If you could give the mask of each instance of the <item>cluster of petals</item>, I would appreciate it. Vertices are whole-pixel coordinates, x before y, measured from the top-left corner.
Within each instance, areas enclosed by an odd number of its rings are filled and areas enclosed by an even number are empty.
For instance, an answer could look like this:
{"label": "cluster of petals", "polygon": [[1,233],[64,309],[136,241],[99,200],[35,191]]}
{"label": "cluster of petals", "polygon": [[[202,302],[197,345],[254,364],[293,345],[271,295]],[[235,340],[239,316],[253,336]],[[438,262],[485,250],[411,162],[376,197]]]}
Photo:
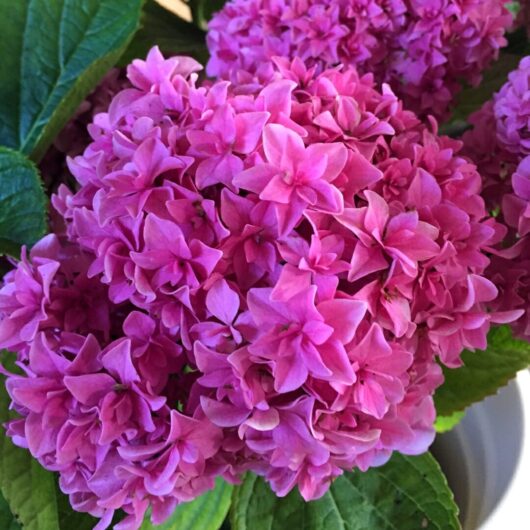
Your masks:
{"label": "cluster of petals", "polygon": [[407,107],[422,116],[432,114],[439,118],[447,116],[449,106],[464,80],[473,86],[480,82],[482,72],[498,55],[499,49],[507,43],[503,35],[512,22],[512,16],[505,7],[506,0],[437,0],[431,1],[393,0],[232,0],[209,22],[207,40],[211,58],[206,69],[210,75],[222,77],[240,85],[268,81],[274,76],[273,57],[278,56],[302,58],[308,66],[316,66],[320,71],[338,64],[354,65],[361,73],[373,73],[377,82],[387,82]]}
{"label": "cluster of petals", "polygon": [[486,273],[499,289],[500,293],[492,307],[496,310],[515,309],[525,312],[513,325],[514,331],[520,336],[530,339],[530,231],[530,68],[530,56],[522,59],[517,69],[510,73],[508,80],[495,96],[469,118],[473,128],[464,135],[464,151],[477,165],[484,180],[483,195],[490,210],[495,213],[499,222],[499,243],[494,247],[491,263]]}
{"label": "cluster of petals", "polygon": [[136,60],[127,68],[130,85],[114,97],[107,111],[96,115],[89,127],[92,142],[68,164],[78,186],[74,192],[63,185],[52,199],[59,216],[55,234],[42,240],[7,278],[0,294],[0,347],[16,351],[22,373],[8,376],[8,389],[20,418],[9,424],[9,434],[49,469],[60,472],[62,489],[70,495],[73,507],[101,518],[100,528],[106,528],[118,508],[128,515],[116,528],[137,530],[149,505],[154,523],[162,521],[178,502],[192,499],[211,486],[217,475],[234,482],[247,470],[262,475],[279,496],[297,486],[305,499],[319,498],[342,471],[384,464],[394,451],[415,455],[425,451],[434,438],[433,391],[443,381],[438,361],[458,367],[463,348],[484,348],[490,324],[514,318],[513,313],[489,313],[486,305],[498,295],[495,286],[482,275],[489,262],[484,252],[496,240],[497,227],[480,196],[481,180],[475,166],[459,154],[461,142],[438,136],[434,119],[425,125],[403,106],[387,85],[378,92],[371,75],[360,76],[355,69],[308,70],[302,60],[277,60],[275,80],[244,94],[225,81],[199,85],[196,61],[185,57],[164,58],[155,47],[145,60]]}

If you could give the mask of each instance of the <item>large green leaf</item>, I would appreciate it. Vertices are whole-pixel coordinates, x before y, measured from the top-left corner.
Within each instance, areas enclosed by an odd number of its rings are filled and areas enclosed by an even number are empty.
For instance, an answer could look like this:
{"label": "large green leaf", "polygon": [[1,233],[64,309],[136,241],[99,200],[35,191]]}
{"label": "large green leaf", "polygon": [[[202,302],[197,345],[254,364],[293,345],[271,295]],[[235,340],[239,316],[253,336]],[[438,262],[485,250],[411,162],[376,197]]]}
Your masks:
{"label": "large green leaf", "polygon": [[21,528],[14,515],[12,514],[8,504],[0,491],[0,528],[3,530],[20,530]]}
{"label": "large green leaf", "polygon": [[214,489],[207,492],[193,501],[178,505],[171,517],[164,524],[155,526],[146,519],[140,530],[219,530],[229,510],[233,487],[221,479],[218,479]]}
{"label": "large green leaf", "polygon": [[511,329],[507,326],[492,328],[488,336],[488,347],[486,351],[464,352],[462,356],[464,366],[457,369],[444,369],[445,383],[435,392],[435,403],[438,415],[449,416],[464,409],[473,403],[480,401],[489,395],[495,394],[499,388],[507,384],[516,374],[520,370],[530,366],[530,343],[512,338]]}
{"label": "large green leaf", "polygon": [[[10,439],[1,432],[0,439],[0,490],[10,506],[12,513],[18,517],[24,529],[31,530],[53,530],[60,529],[57,508],[54,475],[44,470],[36,460],[32,458],[28,451],[14,446]],[[15,416],[8,409],[10,401],[9,397],[4,387],[4,379],[2,375],[0,383],[0,424]]]}
{"label": "large green leaf", "polygon": [[453,530],[460,528],[457,516],[458,511],[447,483],[437,463],[430,454],[413,457],[407,457],[396,453],[388,464],[380,468],[373,468],[364,473],[356,471],[339,477],[320,500],[305,503],[298,492],[294,491],[284,498],[277,498],[265,482],[254,475],[247,475],[243,484],[234,491],[231,514],[232,530],[418,530],[425,529]]}
{"label": "large green leaf", "polygon": [[492,98],[495,92],[499,90],[508,79],[508,74],[513,70],[517,68],[522,56],[511,52],[502,52],[500,58],[484,73],[482,82],[478,86],[466,88],[457,97],[457,106],[452,115],[452,121],[457,123],[467,119],[469,115],[480,108],[484,103]]}
{"label": "large green leaf", "polygon": [[19,247],[23,244],[31,245],[35,242],[46,232],[46,210],[47,200],[42,187],[39,176],[35,167],[25,156],[15,151],[0,146],[0,253],[18,254]]}
{"label": "large green leaf", "polygon": [[[17,518],[24,530],[91,530],[98,521],[87,514],[74,512],[68,502],[68,498],[59,491],[55,474],[47,471],[33,458],[27,450],[15,446],[4,432],[0,432],[0,493],[7,502],[11,511]],[[4,386],[5,377],[0,374],[0,424],[18,416],[9,409],[10,399]],[[9,371],[15,371],[14,356],[3,350],[0,354],[0,363],[7,367]],[[3,524],[2,511],[0,507],[0,529],[19,530],[17,526],[8,527]]]}
{"label": "large green leaf", "polygon": [[[453,122],[457,124],[468,117],[471,113],[477,110],[497,92],[508,79],[509,73],[518,67],[521,58],[530,54],[530,44],[528,38],[526,27],[520,27],[515,31],[511,32],[507,35],[508,41],[508,46],[501,51],[499,59],[490,66],[483,74],[483,78],[479,86],[466,88],[457,98],[458,105],[452,114]],[[513,2],[511,6],[513,11],[518,11],[519,7],[518,2]]]}
{"label": "large green leaf", "polygon": [[457,411],[452,414],[448,416],[444,416],[438,415],[435,422],[434,426],[437,433],[442,433],[447,432],[451,430],[463,419],[465,415],[465,411]]}
{"label": "large green leaf", "polygon": [[161,6],[153,0],[148,0],[144,7],[141,20],[141,27],[120,60],[120,64],[125,65],[135,58],[144,57],[152,46],[158,45],[162,52],[167,55],[175,54],[182,55],[191,55],[203,63],[207,60],[208,54],[205,42],[205,32],[191,23],[184,20]]}
{"label": "large green leaf", "polygon": [[0,63],[0,143],[22,151],[38,162],[47,148],[81,102],[106,72],[119,58],[138,26],[142,0],[0,0],[0,48],[2,56]]}

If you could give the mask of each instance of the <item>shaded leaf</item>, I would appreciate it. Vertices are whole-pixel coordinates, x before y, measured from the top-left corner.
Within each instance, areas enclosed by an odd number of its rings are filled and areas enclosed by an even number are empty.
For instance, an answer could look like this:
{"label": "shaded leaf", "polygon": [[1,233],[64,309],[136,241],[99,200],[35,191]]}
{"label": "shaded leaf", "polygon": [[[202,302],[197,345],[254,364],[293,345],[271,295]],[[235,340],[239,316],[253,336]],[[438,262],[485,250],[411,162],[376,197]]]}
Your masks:
{"label": "shaded leaf", "polygon": [[445,416],[450,416],[456,412],[461,411],[473,403],[478,402],[490,395],[494,394],[516,376],[517,372],[530,366],[530,343],[513,338],[510,326],[493,327],[488,336],[488,347],[486,351],[467,352],[462,353],[463,367],[456,369],[448,369],[444,368],[445,382],[436,392],[434,398],[438,415]]}
{"label": "shaded leaf", "polygon": [[203,63],[208,59],[208,53],[205,42],[205,32],[162,7],[153,0],[148,0],[143,10],[141,21],[141,27],[120,60],[120,65],[126,65],[135,58],[145,57],[150,48],[157,44],[165,55],[190,55]]}
{"label": "shaded leaf", "polygon": [[413,530],[430,529],[451,530],[460,528],[457,516],[458,511],[445,478],[433,457],[429,454],[413,457],[404,456],[396,453],[385,466],[371,469],[364,473],[357,471],[345,474],[337,479],[326,494],[317,501],[305,502],[296,490],[284,498],[278,498],[261,478],[248,474],[243,484],[234,491],[231,515],[232,530]]}
{"label": "shaded leaf", "polygon": [[434,426],[437,433],[442,433],[447,432],[451,430],[463,419],[465,415],[465,411],[458,411],[448,416],[437,416]]}
{"label": "shaded leaf", "polygon": [[160,525],[154,525],[147,520],[143,524],[140,530],[219,530],[229,510],[233,487],[221,479],[217,479],[216,486],[213,490],[207,492],[193,501],[178,505],[169,520]]}
{"label": "shaded leaf", "polygon": [[[25,530],[54,530],[60,528],[56,500],[54,475],[43,469],[27,450],[15,446],[5,433],[0,434],[0,489],[11,510],[18,518]],[[10,399],[4,386],[4,376],[0,376],[0,425],[17,415],[8,410]],[[2,358],[7,355],[4,351]]]}
{"label": "shaded leaf", "polygon": [[5,14],[0,19],[0,48],[2,55],[0,66],[0,141],[7,146],[24,152],[38,162],[52,141],[86,96],[121,55],[138,26],[142,0],[16,0],[0,0],[0,11]]}
{"label": "shaded leaf", "polygon": [[47,199],[43,190],[39,176],[35,167],[25,156],[17,152],[0,146],[0,252],[18,255],[21,244],[32,245],[46,232],[46,217]]}
{"label": "shaded leaf", "polygon": [[0,528],[3,530],[20,530],[21,528],[15,517],[12,513],[7,502],[4,498],[0,492]]}
{"label": "shaded leaf", "polygon": [[218,11],[223,7],[227,0],[189,0],[189,3],[194,23],[199,27],[203,29],[207,28],[208,21],[212,18],[213,14]]}
{"label": "shaded leaf", "polygon": [[[9,530],[18,530],[21,525],[24,530],[91,530],[98,521],[87,514],[74,512],[69,503],[68,497],[58,490],[57,476],[41,467],[37,460],[32,457],[29,451],[15,446],[5,433],[0,432],[0,491],[7,502],[12,513],[16,515],[21,524]],[[5,387],[5,377],[0,374],[0,425],[17,416],[15,412],[9,410],[10,399]],[[19,368],[14,364],[15,356],[5,350],[0,352],[0,363],[11,372],[20,372]],[[0,508],[0,529],[9,528],[2,524],[3,521]]]}
{"label": "shaded leaf", "polygon": [[[512,32],[508,33],[507,37],[508,43],[507,47],[504,49],[509,53],[524,56],[530,53],[530,44],[528,41],[528,36],[527,29],[524,24]],[[513,2],[512,7],[513,11],[519,11],[521,6],[513,5],[518,3]]]}
{"label": "shaded leaf", "polygon": [[497,92],[508,79],[508,74],[513,70],[517,68],[521,59],[520,55],[503,51],[498,61],[493,64],[489,69],[484,72],[483,79],[481,83],[476,87],[470,87],[463,90],[457,97],[458,104],[453,113],[451,118],[451,122],[458,122],[467,119],[469,115],[480,108],[484,103],[492,98],[495,92]]}

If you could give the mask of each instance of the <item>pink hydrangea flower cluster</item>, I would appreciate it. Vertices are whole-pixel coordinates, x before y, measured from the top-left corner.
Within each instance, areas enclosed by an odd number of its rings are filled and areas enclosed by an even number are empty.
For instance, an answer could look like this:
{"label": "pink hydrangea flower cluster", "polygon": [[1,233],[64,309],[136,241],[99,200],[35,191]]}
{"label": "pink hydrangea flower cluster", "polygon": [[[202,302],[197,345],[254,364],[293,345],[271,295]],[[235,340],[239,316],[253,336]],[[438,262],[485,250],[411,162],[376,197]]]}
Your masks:
{"label": "pink hydrangea flower cluster", "polygon": [[499,238],[503,242],[502,246],[497,246],[490,266],[486,273],[500,290],[500,294],[492,307],[497,310],[520,309],[525,314],[513,324],[515,332],[522,337],[530,338],[530,132],[529,124],[530,116],[530,57],[526,57],[520,63],[519,67],[509,75],[509,79],[497,94],[469,119],[475,127],[463,136],[465,153],[475,161],[484,179],[484,196],[490,209],[496,212],[502,227]]}
{"label": "pink hydrangea flower cluster", "polygon": [[275,71],[272,59],[276,56],[299,57],[320,70],[342,63],[356,66],[359,71],[374,73],[377,82],[387,82],[408,108],[422,115],[447,116],[450,104],[464,81],[476,86],[480,81],[482,72],[498,55],[499,48],[506,45],[504,33],[512,23],[512,17],[505,7],[506,0],[436,0],[427,2],[410,0],[231,0],[209,23],[207,41],[211,56],[207,69],[210,75],[228,79],[238,84],[260,83],[272,79]]}
{"label": "pink hydrangea flower cluster", "polygon": [[83,154],[68,161],[79,189],[61,188],[52,201],[65,223],[23,258],[0,292],[0,347],[16,351],[23,375],[9,375],[7,387],[20,418],[10,423],[9,434],[49,469],[60,472],[62,489],[70,495],[73,507],[101,518],[99,529],[107,527],[118,508],[128,515],[115,529],[138,529],[150,504],[154,523],[162,521],[178,502],[189,500],[211,487],[217,475],[234,482],[247,469],[264,476],[279,496],[297,486],[305,499],[319,498],[343,469],[365,469],[386,462],[394,450],[413,455],[425,451],[434,438],[433,391],[443,381],[438,361],[458,367],[463,348],[484,348],[490,323],[514,318],[513,313],[489,313],[487,306],[498,290],[482,275],[489,262],[483,251],[496,240],[496,221],[487,217],[476,167],[459,154],[461,142],[437,135],[435,120],[425,126],[403,106],[386,84],[379,93],[371,75],[359,76],[352,67],[315,73],[300,60],[278,60],[276,79],[254,92],[242,94],[225,81],[200,86],[197,82],[198,63],[186,57],[163,58],[155,47],[145,61],[135,60],[128,68],[129,87],[116,94],[107,112],[97,114],[88,128],[92,139]]}

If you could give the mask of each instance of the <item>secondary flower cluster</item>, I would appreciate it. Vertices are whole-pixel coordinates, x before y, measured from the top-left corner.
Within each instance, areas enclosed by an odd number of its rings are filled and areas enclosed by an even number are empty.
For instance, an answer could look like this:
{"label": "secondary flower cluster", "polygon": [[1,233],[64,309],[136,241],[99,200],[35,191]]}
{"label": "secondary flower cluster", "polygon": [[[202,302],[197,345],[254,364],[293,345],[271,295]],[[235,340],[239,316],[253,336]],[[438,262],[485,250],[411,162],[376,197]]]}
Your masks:
{"label": "secondary flower cluster", "polygon": [[465,151],[477,164],[484,179],[484,196],[490,209],[498,214],[498,219],[503,225],[502,239],[503,247],[498,246],[486,275],[499,287],[500,294],[494,306],[497,309],[524,309],[524,315],[512,325],[516,333],[525,338],[530,339],[530,241],[530,104],[528,97],[530,90],[530,57],[525,57],[518,68],[509,75],[509,80],[494,97],[469,118],[475,128],[464,135]]}
{"label": "secondary flower cluster", "polygon": [[506,0],[437,0],[426,2],[409,0],[309,0],[301,2],[290,0],[232,0],[210,21],[207,39],[211,57],[207,69],[210,75],[223,77],[239,84],[250,84],[268,81],[274,76],[273,57],[301,57],[310,66],[316,65],[320,70],[339,64],[354,65],[361,72],[374,73],[377,82],[387,82],[408,108],[422,115],[447,116],[449,106],[464,80],[474,86],[480,82],[482,71],[497,57],[499,48],[507,44],[503,34],[512,22],[512,17],[505,7]]}
{"label": "secondary flower cluster", "polygon": [[68,164],[79,185],[75,193],[63,186],[52,200],[64,223],[23,258],[0,292],[0,347],[16,351],[24,374],[8,376],[8,391],[21,418],[10,423],[9,434],[49,469],[60,472],[62,486],[76,509],[101,517],[100,529],[107,527],[118,508],[129,515],[114,528],[137,529],[151,504],[153,523],[161,522],[178,503],[200,495],[219,476],[232,481],[249,469],[265,477],[279,496],[297,486],[305,499],[317,499],[343,470],[383,464],[395,450],[408,454],[423,453],[434,438],[432,393],[443,379],[436,357],[449,366],[458,366],[462,348],[484,348],[490,323],[513,319],[514,313],[489,313],[486,305],[498,295],[495,286],[482,275],[489,262],[483,251],[496,241],[496,221],[487,217],[476,167],[458,154],[461,142],[437,135],[435,121],[423,126],[386,85],[378,92],[370,75],[360,77],[352,67],[317,73],[299,61],[278,60],[276,79],[253,93],[240,93],[224,81],[199,86],[197,80],[198,63],[186,57],[165,58],[154,48],[145,61],[136,60],[127,68],[131,86],[116,94],[107,112],[97,114],[89,127],[92,143]]}

